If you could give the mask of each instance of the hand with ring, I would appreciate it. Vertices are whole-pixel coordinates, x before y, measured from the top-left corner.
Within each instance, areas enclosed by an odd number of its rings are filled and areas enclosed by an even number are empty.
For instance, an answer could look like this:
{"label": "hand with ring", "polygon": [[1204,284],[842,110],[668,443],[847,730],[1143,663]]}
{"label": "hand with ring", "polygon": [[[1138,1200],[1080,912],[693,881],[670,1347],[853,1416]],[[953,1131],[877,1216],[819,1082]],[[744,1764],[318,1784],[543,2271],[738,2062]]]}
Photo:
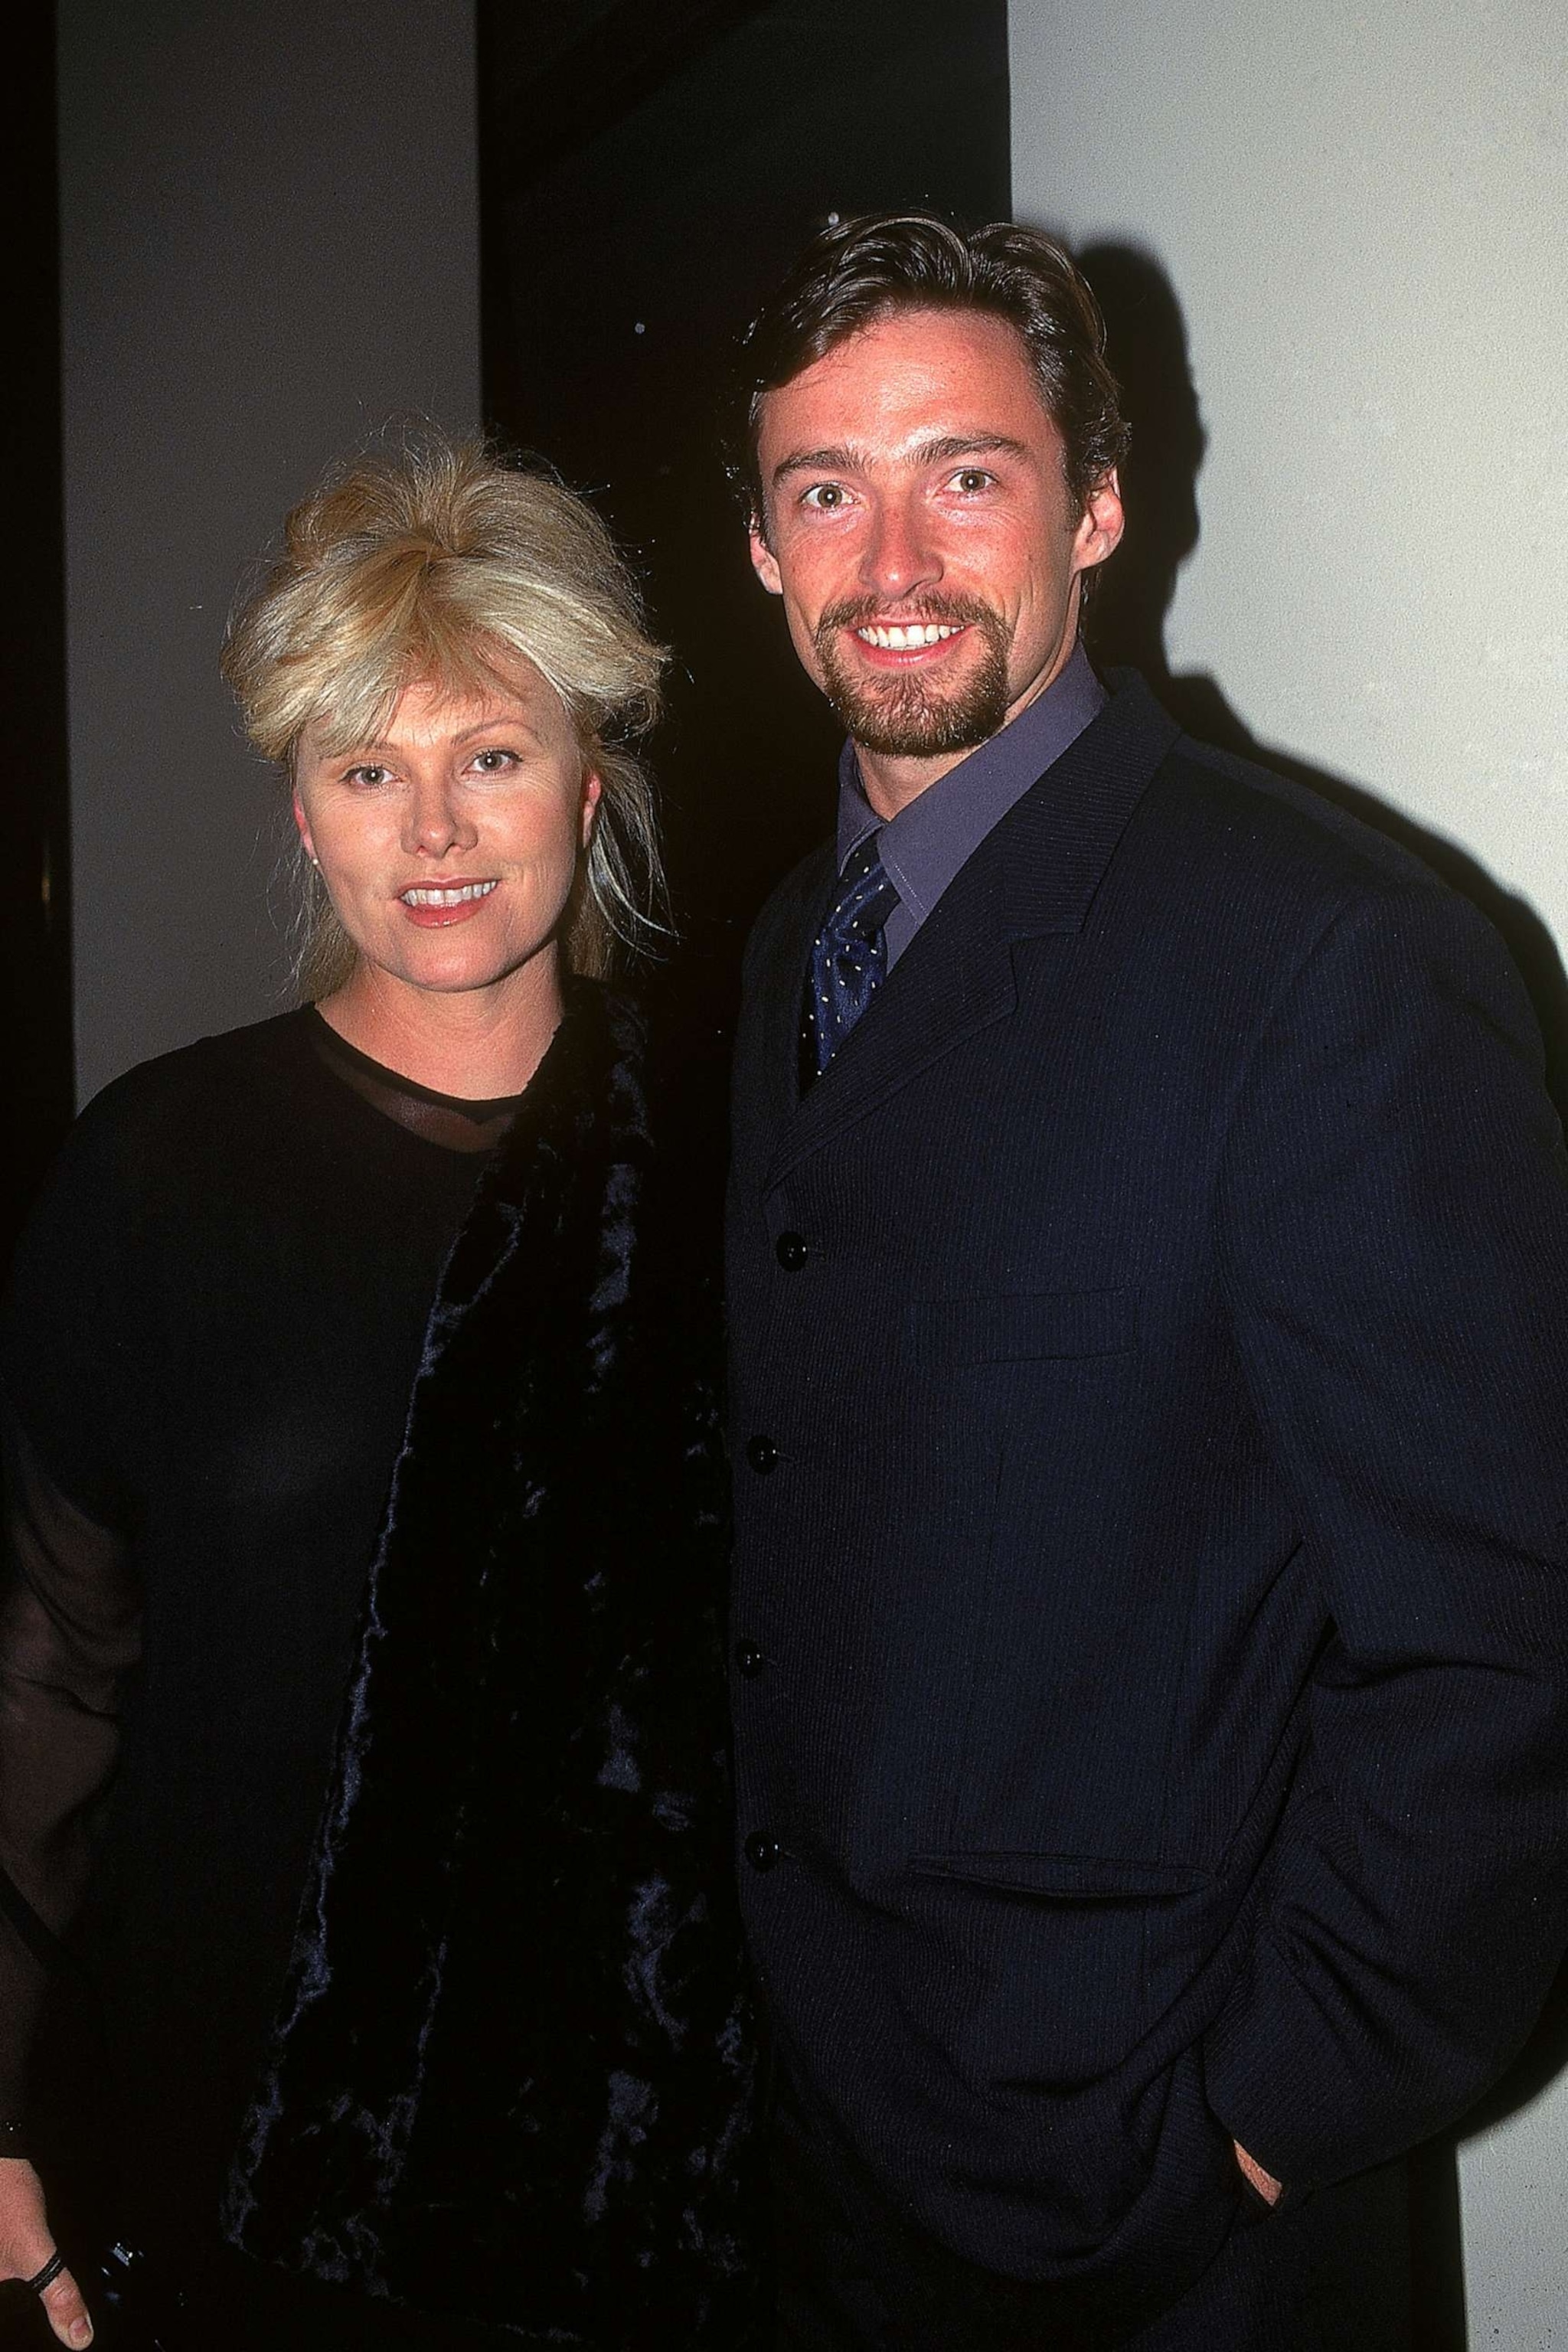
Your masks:
{"label": "hand with ring", "polygon": [[16,2279],[38,2296],[56,2338],[78,2351],[92,2342],[93,2328],[82,2297],[49,2229],[43,2187],[31,2163],[25,2157],[0,2157],[0,2279]]}

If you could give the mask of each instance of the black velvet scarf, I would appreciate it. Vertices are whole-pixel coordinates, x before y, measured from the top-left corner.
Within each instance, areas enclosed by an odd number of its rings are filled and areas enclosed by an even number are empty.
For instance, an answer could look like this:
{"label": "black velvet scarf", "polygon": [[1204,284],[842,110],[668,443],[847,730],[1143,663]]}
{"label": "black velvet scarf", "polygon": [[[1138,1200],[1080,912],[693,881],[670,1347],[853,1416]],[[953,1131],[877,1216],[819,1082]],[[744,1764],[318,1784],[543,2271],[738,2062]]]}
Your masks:
{"label": "black velvet scarf", "polygon": [[682,1168],[656,1155],[647,1115],[643,1025],[626,1002],[580,983],[510,1135],[487,1170],[440,1284],[370,1584],[361,1648],[272,2051],[235,2164],[228,2234],[249,2252],[372,2295],[510,2327],[523,2340],[597,2348],[752,2341],[751,2052],[728,1873],[710,1279],[686,1243]]}

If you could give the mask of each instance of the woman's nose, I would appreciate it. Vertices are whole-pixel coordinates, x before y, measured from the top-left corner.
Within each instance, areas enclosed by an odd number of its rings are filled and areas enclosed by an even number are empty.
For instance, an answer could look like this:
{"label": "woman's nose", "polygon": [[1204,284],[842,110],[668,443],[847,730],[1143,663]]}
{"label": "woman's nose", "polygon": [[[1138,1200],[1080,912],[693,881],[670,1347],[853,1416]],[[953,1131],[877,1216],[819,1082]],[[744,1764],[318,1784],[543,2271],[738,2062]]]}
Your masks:
{"label": "woman's nose", "polygon": [[408,804],[405,845],[410,852],[438,857],[453,849],[472,846],[478,831],[465,817],[457,795],[444,783],[416,784]]}

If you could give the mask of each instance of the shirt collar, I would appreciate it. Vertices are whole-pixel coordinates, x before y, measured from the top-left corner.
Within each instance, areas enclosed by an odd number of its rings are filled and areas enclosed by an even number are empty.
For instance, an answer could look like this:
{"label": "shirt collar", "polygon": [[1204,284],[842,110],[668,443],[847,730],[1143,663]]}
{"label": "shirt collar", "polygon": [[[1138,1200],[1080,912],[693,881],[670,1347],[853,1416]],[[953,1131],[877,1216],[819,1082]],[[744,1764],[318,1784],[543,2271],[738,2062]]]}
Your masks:
{"label": "shirt collar", "polygon": [[885,870],[917,922],[923,919],[982,841],[1100,712],[1108,698],[1079,641],[1058,677],[1014,719],[885,824],[864,795],[854,743],[847,741],[840,758],[837,842],[838,869],[868,836],[880,827],[879,851]]}

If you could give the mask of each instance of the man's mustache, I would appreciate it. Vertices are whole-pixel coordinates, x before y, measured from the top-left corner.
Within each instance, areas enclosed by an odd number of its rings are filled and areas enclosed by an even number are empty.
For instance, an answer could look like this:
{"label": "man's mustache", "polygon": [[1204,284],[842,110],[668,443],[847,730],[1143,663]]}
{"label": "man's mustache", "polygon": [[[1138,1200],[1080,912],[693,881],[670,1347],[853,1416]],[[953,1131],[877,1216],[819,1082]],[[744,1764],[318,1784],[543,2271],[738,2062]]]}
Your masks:
{"label": "man's mustache", "polygon": [[1000,620],[994,609],[977,597],[923,597],[910,604],[868,597],[845,598],[825,608],[815,627],[814,637],[818,645],[830,635],[846,628],[854,629],[879,624],[995,627]]}

